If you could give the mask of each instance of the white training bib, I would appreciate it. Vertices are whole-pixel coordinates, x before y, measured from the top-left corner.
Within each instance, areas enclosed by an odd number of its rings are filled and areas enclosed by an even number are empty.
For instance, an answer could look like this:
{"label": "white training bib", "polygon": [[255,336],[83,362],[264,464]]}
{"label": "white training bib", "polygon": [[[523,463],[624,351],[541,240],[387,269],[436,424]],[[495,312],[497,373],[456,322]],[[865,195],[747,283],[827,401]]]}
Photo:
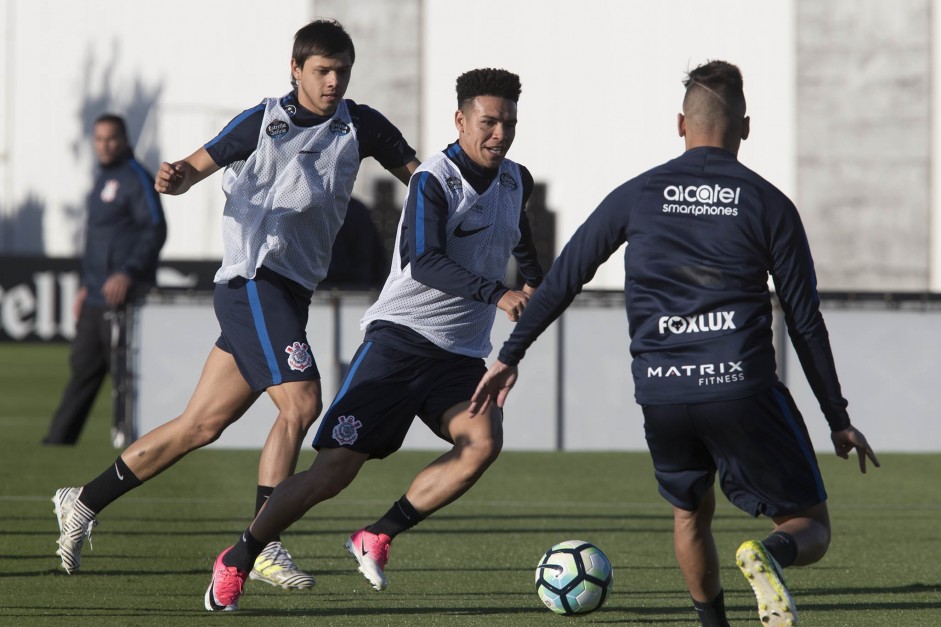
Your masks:
{"label": "white training bib", "polygon": [[345,99],[341,102],[331,119],[312,127],[296,126],[277,98],[268,98],[257,148],[247,160],[230,165],[224,173],[223,189],[227,197],[222,224],[224,251],[222,265],[214,279],[218,284],[239,276],[253,279],[257,268],[262,265],[312,290],[325,276],[329,267],[333,242],[344,219],[360,163],[358,140]]}
{"label": "white training bib", "polygon": [[[519,225],[523,191],[519,166],[505,158],[491,186],[480,196],[463,177],[458,167],[443,153],[438,153],[419,167],[414,176],[426,170],[439,181],[448,201],[446,252],[448,257],[471,272],[488,279],[502,281],[505,277],[509,259],[521,236]],[[485,358],[491,351],[490,335],[496,311],[495,305],[451,295],[429,287],[412,279],[410,263],[402,268],[400,248],[405,213],[403,209],[394,250],[391,272],[376,303],[368,309],[361,322],[363,330],[374,320],[384,320],[407,326],[441,348],[459,354]]]}

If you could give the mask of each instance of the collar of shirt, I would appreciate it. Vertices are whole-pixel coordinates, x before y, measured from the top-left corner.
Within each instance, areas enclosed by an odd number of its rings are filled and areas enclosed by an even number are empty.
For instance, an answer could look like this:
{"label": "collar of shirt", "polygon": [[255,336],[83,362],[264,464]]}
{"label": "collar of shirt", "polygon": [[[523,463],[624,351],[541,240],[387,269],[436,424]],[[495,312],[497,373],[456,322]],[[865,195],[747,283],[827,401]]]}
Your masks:
{"label": "collar of shirt", "polygon": [[488,189],[499,172],[499,168],[490,169],[473,162],[461,148],[458,142],[454,142],[446,148],[444,152],[447,156],[459,169],[462,175],[471,185],[478,194],[482,194]]}
{"label": "collar of shirt", "polygon": [[290,107],[293,107],[294,112],[291,116],[291,120],[296,126],[305,127],[313,127],[331,119],[333,115],[325,117],[314,113],[302,106],[299,102],[297,95],[297,89],[281,98],[280,105],[290,112]]}

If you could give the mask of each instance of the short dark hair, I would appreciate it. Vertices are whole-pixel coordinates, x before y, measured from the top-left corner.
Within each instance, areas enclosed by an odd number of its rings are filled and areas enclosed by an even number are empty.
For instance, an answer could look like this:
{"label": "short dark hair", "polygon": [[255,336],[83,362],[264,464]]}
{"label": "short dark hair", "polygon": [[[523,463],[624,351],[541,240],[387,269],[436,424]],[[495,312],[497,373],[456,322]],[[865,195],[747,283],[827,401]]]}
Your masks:
{"label": "short dark hair", "polygon": [[521,85],[519,76],[504,69],[483,68],[469,71],[458,77],[456,84],[457,100],[458,108],[464,108],[470,101],[479,96],[496,96],[517,102],[521,93]]}
{"label": "short dark hair", "polygon": [[689,71],[683,83],[686,89],[686,94],[684,98],[684,108],[699,95],[711,94],[711,101],[722,105],[727,115],[734,118],[744,117],[746,110],[746,103],[743,88],[743,80],[740,68],[726,61],[712,60]]}
{"label": "short dark hair", "polygon": [[94,125],[101,123],[107,123],[115,125],[124,139],[128,140],[127,128],[126,123],[123,117],[112,113],[104,113],[95,118]]}
{"label": "short dark hair", "polygon": [[348,52],[352,61],[355,61],[355,50],[352,39],[340,23],[335,20],[327,19],[320,19],[312,22],[298,30],[295,35],[292,56],[298,66],[302,66],[307,59],[313,56],[323,56],[332,57]]}

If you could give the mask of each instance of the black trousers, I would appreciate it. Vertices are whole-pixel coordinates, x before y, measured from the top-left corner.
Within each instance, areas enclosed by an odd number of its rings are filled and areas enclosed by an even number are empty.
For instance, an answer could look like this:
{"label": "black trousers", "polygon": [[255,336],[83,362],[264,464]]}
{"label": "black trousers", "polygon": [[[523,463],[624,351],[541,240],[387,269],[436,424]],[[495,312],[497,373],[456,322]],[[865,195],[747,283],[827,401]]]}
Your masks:
{"label": "black trousers", "polygon": [[[127,307],[116,308],[83,303],[76,325],[76,334],[70,349],[70,378],[63,392],[58,408],[55,412],[43,444],[75,444],[86,422],[97,395],[107,374],[112,374],[112,386],[119,397],[125,388],[127,323]],[[124,411],[114,412],[115,427],[123,428]],[[115,398],[115,409],[124,404]]]}

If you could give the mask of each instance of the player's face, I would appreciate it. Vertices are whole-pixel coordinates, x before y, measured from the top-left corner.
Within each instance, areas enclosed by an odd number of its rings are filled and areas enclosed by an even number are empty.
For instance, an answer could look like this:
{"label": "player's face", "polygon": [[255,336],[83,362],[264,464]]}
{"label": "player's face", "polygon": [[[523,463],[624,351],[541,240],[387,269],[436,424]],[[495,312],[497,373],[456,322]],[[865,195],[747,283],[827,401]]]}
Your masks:
{"label": "player's face", "polygon": [[495,96],[478,96],[466,107],[457,111],[455,115],[455,124],[459,132],[459,144],[472,161],[486,168],[498,168],[513,142],[515,136],[517,120],[517,104],[511,100]]}
{"label": "player's face", "polygon": [[100,122],[94,125],[93,134],[93,146],[96,157],[101,165],[106,166],[111,164],[118,160],[126,151],[128,147],[126,138],[122,134],[119,126],[111,122]]}
{"label": "player's face", "polygon": [[351,76],[352,60],[348,52],[335,56],[311,56],[300,67],[295,60],[291,60],[292,73],[298,85],[298,98],[301,105],[312,112],[322,116],[329,116],[333,114],[347,90]]}

